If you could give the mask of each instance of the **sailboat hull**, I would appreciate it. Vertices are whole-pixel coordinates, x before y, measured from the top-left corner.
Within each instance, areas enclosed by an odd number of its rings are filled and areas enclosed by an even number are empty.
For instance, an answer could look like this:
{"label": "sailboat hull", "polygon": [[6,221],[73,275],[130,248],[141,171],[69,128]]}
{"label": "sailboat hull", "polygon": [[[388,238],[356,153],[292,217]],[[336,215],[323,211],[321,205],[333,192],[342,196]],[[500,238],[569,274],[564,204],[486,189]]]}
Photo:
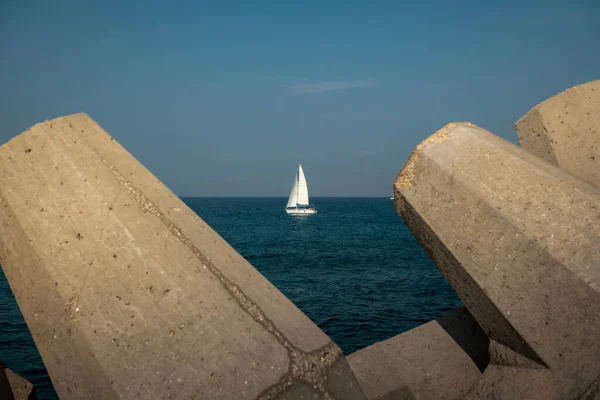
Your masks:
{"label": "sailboat hull", "polygon": [[292,208],[290,209],[286,209],[286,213],[290,215],[310,215],[315,214],[318,212],[314,209],[302,208]]}

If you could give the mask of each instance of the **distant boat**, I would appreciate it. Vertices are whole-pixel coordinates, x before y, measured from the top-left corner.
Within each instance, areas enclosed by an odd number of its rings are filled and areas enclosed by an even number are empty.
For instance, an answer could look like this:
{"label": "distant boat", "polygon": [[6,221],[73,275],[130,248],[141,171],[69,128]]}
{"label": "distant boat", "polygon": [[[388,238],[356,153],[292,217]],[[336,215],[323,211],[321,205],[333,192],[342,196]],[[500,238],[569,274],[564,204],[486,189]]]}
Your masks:
{"label": "distant boat", "polygon": [[394,199],[393,195],[391,198],[390,196],[390,200],[394,200]]}
{"label": "distant boat", "polygon": [[293,185],[286,208],[286,213],[292,215],[307,215],[316,214],[317,212],[314,206],[309,204],[309,200],[306,177],[300,164],[295,177]]}

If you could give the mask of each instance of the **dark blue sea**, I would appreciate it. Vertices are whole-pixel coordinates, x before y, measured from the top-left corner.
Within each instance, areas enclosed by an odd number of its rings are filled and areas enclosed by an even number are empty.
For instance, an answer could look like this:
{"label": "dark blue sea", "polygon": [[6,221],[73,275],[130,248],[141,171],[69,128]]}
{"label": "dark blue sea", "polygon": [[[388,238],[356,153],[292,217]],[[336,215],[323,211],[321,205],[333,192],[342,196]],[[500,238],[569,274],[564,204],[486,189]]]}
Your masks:
{"label": "dark blue sea", "polygon": [[[461,302],[414,238],[394,209],[393,201],[388,198],[310,198],[320,213],[311,216],[295,217],[286,215],[283,211],[288,198],[183,198],[184,202],[211,226],[336,342],[346,354],[401,333],[447,313],[461,306]],[[50,380],[3,274],[0,271],[0,361],[35,384],[39,399],[56,399]]]}

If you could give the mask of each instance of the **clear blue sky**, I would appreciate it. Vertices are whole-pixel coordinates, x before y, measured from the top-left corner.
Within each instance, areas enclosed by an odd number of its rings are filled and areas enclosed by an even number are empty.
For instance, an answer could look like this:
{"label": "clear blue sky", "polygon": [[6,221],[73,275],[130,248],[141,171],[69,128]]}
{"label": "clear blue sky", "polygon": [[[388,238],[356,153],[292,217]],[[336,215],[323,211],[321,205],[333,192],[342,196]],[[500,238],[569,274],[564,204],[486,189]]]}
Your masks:
{"label": "clear blue sky", "polygon": [[448,122],[469,120],[516,144],[515,121],[541,100],[574,85],[600,78],[600,1],[417,1],[254,1],[174,2],[166,1],[28,1],[0,0],[0,142],[4,142],[32,125],[58,116],[86,111],[179,196],[288,196],[298,163],[303,163],[311,196],[390,196],[394,179],[415,145]]}

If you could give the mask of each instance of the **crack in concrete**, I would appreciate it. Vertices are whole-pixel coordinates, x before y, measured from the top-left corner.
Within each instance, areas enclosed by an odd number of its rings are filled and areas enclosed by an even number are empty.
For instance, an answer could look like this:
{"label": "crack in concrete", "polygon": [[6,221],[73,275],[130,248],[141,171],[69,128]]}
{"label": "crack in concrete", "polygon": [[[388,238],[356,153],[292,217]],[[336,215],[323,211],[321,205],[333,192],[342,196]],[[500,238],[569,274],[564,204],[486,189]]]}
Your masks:
{"label": "crack in concrete", "polygon": [[235,284],[230,281],[212,262],[205,257],[183,233],[179,227],[175,224],[139,189],[120,172],[114,165],[110,163],[96,151],[102,161],[111,171],[120,183],[121,187],[125,188],[144,212],[148,212],[156,216],[179,241],[186,246],[211,273],[218,278],[220,282],[245,312],[268,332],[287,350],[289,361],[287,374],[282,377],[278,383],[260,393],[256,400],[269,400],[288,389],[296,382],[303,381],[319,391],[323,399],[330,400],[336,399],[329,391],[327,385],[327,368],[333,364],[341,355],[341,350],[332,342],[310,353],[306,353],[294,345],[279,331],[275,325],[264,313],[260,307]]}
{"label": "crack in concrete", "polygon": [[289,352],[290,358],[290,362],[287,374],[282,377],[278,383],[266,389],[260,393],[256,400],[272,400],[289,389],[296,383],[304,383],[316,390],[322,395],[322,399],[327,400],[335,400],[334,395],[329,390],[327,382],[327,368],[332,366],[342,355],[339,347],[332,342],[310,353],[305,353],[295,348]]}

